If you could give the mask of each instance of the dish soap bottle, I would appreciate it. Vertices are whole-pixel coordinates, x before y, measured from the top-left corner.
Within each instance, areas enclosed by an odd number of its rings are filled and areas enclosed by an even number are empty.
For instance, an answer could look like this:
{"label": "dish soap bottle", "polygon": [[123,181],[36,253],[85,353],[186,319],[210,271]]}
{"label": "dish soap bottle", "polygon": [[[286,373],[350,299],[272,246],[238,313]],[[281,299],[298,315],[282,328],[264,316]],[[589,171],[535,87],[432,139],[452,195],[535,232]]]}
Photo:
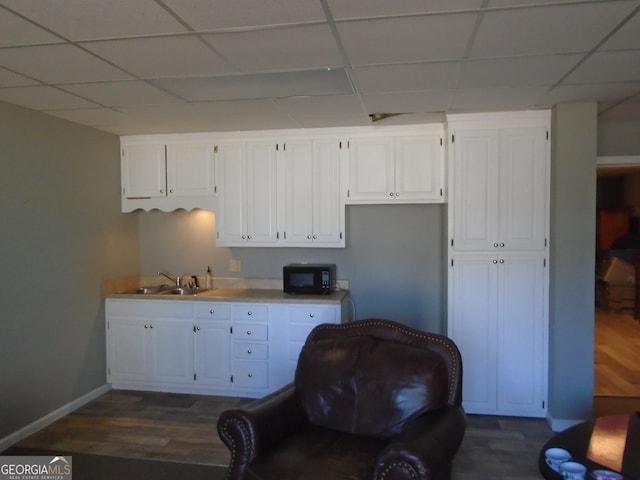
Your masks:
{"label": "dish soap bottle", "polygon": [[207,289],[211,289],[213,286],[213,280],[212,275],[211,268],[209,265],[207,268],[205,283],[205,288]]}

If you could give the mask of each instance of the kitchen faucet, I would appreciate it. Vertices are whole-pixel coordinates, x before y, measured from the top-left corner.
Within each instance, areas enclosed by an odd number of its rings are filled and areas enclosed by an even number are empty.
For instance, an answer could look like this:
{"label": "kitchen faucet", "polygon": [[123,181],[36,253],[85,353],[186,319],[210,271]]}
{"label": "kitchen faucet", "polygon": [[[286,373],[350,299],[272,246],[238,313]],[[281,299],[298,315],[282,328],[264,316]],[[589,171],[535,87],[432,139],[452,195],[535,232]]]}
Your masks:
{"label": "kitchen faucet", "polygon": [[178,288],[182,286],[182,277],[186,274],[173,276],[172,275],[162,272],[158,272],[157,275],[160,275],[165,277],[174,282],[176,287],[178,287]]}

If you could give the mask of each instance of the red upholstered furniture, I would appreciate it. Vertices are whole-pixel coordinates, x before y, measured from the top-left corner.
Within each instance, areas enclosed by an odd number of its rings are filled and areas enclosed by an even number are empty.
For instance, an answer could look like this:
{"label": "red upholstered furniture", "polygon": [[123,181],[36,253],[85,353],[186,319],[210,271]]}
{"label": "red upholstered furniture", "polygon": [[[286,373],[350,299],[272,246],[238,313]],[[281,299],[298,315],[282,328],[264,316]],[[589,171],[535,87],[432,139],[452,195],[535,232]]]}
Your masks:
{"label": "red upholstered furniture", "polygon": [[461,405],[462,367],[460,354],[455,344],[445,336],[423,332],[389,320],[369,319],[340,325],[326,324],[318,326],[310,333],[300,355],[294,382],[282,389],[241,409],[228,410],[221,415],[218,424],[219,435],[232,453],[228,479],[312,480],[369,479],[391,480],[412,479],[450,479],[453,459],[461,443],[466,427],[465,415]]}

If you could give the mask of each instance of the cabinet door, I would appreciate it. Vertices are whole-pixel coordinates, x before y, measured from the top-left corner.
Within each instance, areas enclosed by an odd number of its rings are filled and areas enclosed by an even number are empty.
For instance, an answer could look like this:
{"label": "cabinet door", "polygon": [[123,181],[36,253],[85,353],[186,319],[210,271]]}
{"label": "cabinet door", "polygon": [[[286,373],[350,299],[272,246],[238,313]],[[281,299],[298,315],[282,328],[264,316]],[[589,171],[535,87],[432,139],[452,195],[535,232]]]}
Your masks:
{"label": "cabinet door", "polygon": [[122,160],[121,167],[123,195],[127,198],[142,198],[165,197],[167,185],[166,174],[165,143],[152,143],[154,144],[126,145],[122,147]]}
{"label": "cabinet door", "polygon": [[499,178],[499,131],[485,131],[456,131],[452,146],[453,154],[452,176],[453,188],[452,208],[453,228],[452,235],[453,247],[458,251],[498,250],[498,230],[499,196],[498,192]]}
{"label": "cabinet door", "polygon": [[425,135],[424,136],[402,137],[396,137],[395,172],[395,189],[394,193],[396,201],[409,203],[443,201],[443,179],[442,174],[444,149],[441,136]]}
{"label": "cabinet door", "polygon": [[277,170],[276,147],[275,142],[249,142],[247,146],[247,175],[246,179],[247,191],[246,201],[247,207],[247,219],[246,236],[248,244],[272,244],[277,242]]}
{"label": "cabinet door", "polygon": [[547,144],[545,128],[516,128],[501,130],[500,165],[500,209],[499,241],[505,250],[543,250],[545,246],[547,199]]}
{"label": "cabinet door", "polygon": [[169,196],[192,196],[213,195],[215,191],[215,178],[214,159],[215,145],[210,143],[179,143],[167,145],[167,187]]}
{"label": "cabinet door", "polygon": [[108,324],[107,339],[107,373],[108,381],[112,383],[125,382],[146,382],[149,372],[149,340],[148,335],[149,323],[143,319],[127,318],[107,319]]}
{"label": "cabinet door", "polygon": [[325,140],[314,140],[313,145],[313,186],[312,235],[313,243],[322,246],[344,246],[344,206],[341,201],[340,162],[340,142],[336,139],[327,139]]}
{"label": "cabinet door", "polygon": [[230,324],[226,322],[201,320],[197,322],[195,329],[195,341],[196,383],[203,385],[219,385],[228,386],[230,383],[230,367],[231,351]]}
{"label": "cabinet door", "polygon": [[247,206],[246,201],[246,146],[243,142],[219,144],[216,156],[218,188],[218,209],[216,215],[217,244],[222,245],[243,245],[246,241]]}
{"label": "cabinet door", "polygon": [[544,416],[545,406],[544,373],[545,369],[544,346],[545,303],[544,256],[540,254],[525,255],[517,254],[500,255],[499,263],[498,298],[498,348],[497,366],[498,390],[498,411],[503,415]]}
{"label": "cabinet door", "polygon": [[497,267],[497,258],[489,255],[458,255],[453,257],[453,264],[450,268],[449,323],[449,334],[461,351],[464,369],[463,384],[463,401],[465,409],[471,413],[495,413],[497,405],[497,380],[496,376],[497,346],[497,301],[496,297]]}
{"label": "cabinet door", "polygon": [[193,323],[188,319],[158,319],[149,321],[148,332],[151,340],[150,377],[152,381],[174,384],[179,383],[193,383],[194,365],[193,330]]}
{"label": "cabinet door", "polygon": [[352,203],[387,203],[395,196],[394,189],[394,137],[366,137],[364,138],[352,138],[349,142],[349,185],[347,202]]}
{"label": "cabinet door", "polygon": [[313,146],[311,141],[287,141],[282,156],[283,160],[284,192],[284,202],[283,207],[284,211],[283,240],[288,244],[308,244],[312,243],[313,223],[313,202],[314,198],[313,191]]}

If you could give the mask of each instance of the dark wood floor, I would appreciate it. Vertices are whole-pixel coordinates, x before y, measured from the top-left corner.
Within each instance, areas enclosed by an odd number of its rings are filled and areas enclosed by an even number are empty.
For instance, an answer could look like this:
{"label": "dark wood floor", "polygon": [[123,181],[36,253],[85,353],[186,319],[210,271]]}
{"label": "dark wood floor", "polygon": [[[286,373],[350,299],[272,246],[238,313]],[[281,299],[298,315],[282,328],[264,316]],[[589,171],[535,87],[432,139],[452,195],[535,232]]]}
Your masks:
{"label": "dark wood floor", "polygon": [[[135,458],[162,459],[211,465],[228,465],[229,454],[218,438],[215,428],[217,417],[222,410],[247,402],[243,399],[144,392],[112,391],[106,394],[20,442],[17,446],[49,450],[60,450]],[[532,480],[541,478],[536,465],[538,452],[552,434],[545,420],[520,418],[468,415],[468,429],[454,465],[454,480]]]}

